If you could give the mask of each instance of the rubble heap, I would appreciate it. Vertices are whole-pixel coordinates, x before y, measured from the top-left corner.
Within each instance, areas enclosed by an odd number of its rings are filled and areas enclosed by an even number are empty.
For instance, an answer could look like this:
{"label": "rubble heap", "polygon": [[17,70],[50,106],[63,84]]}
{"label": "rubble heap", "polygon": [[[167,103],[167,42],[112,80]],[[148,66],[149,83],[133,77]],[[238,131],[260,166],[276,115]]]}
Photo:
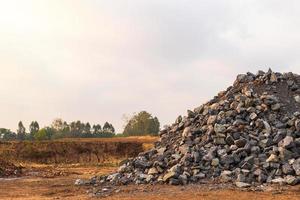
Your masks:
{"label": "rubble heap", "polygon": [[249,73],[238,75],[233,85],[226,90],[221,92],[211,100],[192,111],[188,110],[187,116],[183,117],[179,116],[174,124],[160,132],[160,140],[156,143],[154,148],[146,152],[140,153],[138,157],[126,161],[115,174],[91,178],[91,184],[103,184],[108,183],[116,185],[122,184],[147,184],[166,183],[175,185],[182,184],[205,182],[233,182],[239,187],[246,187],[266,183],[277,183],[294,185],[300,183],[300,76],[292,73],[275,73],[270,70],[266,72],[260,71],[256,74]]}

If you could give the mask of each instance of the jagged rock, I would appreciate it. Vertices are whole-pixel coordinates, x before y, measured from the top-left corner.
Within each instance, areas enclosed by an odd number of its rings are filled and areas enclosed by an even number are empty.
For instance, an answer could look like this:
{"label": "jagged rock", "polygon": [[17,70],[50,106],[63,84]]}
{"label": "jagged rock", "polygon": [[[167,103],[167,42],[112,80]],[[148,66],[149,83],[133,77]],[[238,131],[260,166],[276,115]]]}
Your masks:
{"label": "jagged rock", "polygon": [[158,170],[155,168],[153,167],[149,169],[148,174],[151,175],[158,174]]}
{"label": "jagged rock", "polygon": [[176,176],[177,175],[176,172],[172,171],[171,171],[167,173],[163,176],[163,181],[165,182],[169,180],[171,178]]}
{"label": "jagged rock", "polygon": [[76,179],[74,185],[79,186],[86,184],[84,183],[86,182],[81,179]]}
{"label": "jagged rock", "polygon": [[294,97],[295,101],[298,103],[300,103],[300,95],[298,95]]}
{"label": "jagged rock", "polygon": [[215,124],[214,127],[214,131],[217,133],[225,133],[226,131],[226,126],[225,126],[221,124]]}
{"label": "jagged rock", "polygon": [[289,175],[285,177],[285,182],[290,185],[296,185],[298,183],[299,179],[298,179],[294,176]]}
{"label": "jagged rock", "polygon": [[240,188],[244,188],[252,186],[251,185],[251,184],[243,182],[235,182],[235,185]]}
{"label": "jagged rock", "polygon": [[213,159],[212,158],[211,165],[214,166],[218,166],[219,164],[219,159],[217,158]]}
{"label": "jagged rock", "polygon": [[247,140],[243,138],[239,139],[235,141],[235,145],[239,148],[241,148],[245,146],[247,142]]}
{"label": "jagged rock", "polygon": [[295,161],[294,161],[293,166],[294,172],[295,170],[296,175],[300,176],[300,158],[299,158]]}
{"label": "jagged rock", "polygon": [[182,135],[183,138],[190,136],[191,136],[191,128],[190,127],[186,127],[183,132]]}
{"label": "jagged rock", "polygon": [[275,154],[271,154],[267,160],[265,161],[268,162],[278,162],[278,158]]}
{"label": "jagged rock", "polygon": [[293,146],[293,141],[294,141],[293,137],[289,136],[287,136],[282,140],[281,140],[278,146],[285,148],[289,148]]}

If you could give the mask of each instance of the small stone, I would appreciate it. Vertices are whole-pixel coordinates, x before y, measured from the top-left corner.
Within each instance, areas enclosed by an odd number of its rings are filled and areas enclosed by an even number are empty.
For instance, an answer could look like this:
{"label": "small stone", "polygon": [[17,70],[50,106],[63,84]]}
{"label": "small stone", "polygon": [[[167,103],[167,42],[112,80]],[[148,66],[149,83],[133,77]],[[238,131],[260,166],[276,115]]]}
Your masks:
{"label": "small stone", "polygon": [[285,181],[284,179],[280,177],[281,178],[272,179],[271,181],[272,183],[276,183],[281,185],[286,182]]}
{"label": "small stone", "polygon": [[267,121],[263,121],[263,123],[265,127],[265,133],[268,137],[270,135],[272,130],[271,131],[271,127]]}
{"label": "small stone", "polygon": [[297,131],[300,131],[300,120],[299,119],[295,121],[295,126]]}
{"label": "small stone", "polygon": [[243,182],[238,182],[240,181],[236,182],[235,181],[235,185],[240,188],[246,188],[252,186],[250,184]]}
{"label": "small stone", "polygon": [[199,173],[193,176],[198,179],[202,179],[205,178],[206,175],[203,173]]}
{"label": "small stone", "polygon": [[212,158],[211,165],[214,166],[218,166],[219,164],[219,159],[218,158],[214,158],[213,160]]}
{"label": "small stone", "polygon": [[225,140],[228,145],[233,145],[234,144],[234,140],[232,136],[230,135],[228,135]]}
{"label": "small stone", "polygon": [[289,175],[285,177],[285,180],[287,184],[292,185],[296,185],[299,181],[299,179],[298,179],[294,176]]}
{"label": "small stone", "polygon": [[275,154],[271,154],[267,160],[265,161],[268,162],[278,162],[278,158]]}
{"label": "small stone", "polygon": [[300,96],[298,95],[294,97],[295,101],[298,103],[300,103]]}
{"label": "small stone", "polygon": [[272,104],[271,109],[274,111],[276,111],[280,109],[281,105],[278,103],[277,103],[273,105]]}
{"label": "small stone", "polygon": [[247,140],[243,138],[239,139],[235,141],[235,145],[239,148],[241,148],[245,146],[247,142]]}
{"label": "small stone", "polygon": [[288,163],[286,163],[282,165],[282,171],[283,173],[288,175],[292,174],[294,170],[293,170],[292,166]]}
{"label": "small stone", "polygon": [[214,131],[217,133],[225,133],[227,129],[226,128],[224,125],[220,124],[215,124],[214,127]]}
{"label": "small stone", "polygon": [[159,155],[163,155],[166,150],[166,147],[162,147],[158,149],[157,150],[157,154]]}
{"label": "small stone", "polygon": [[294,141],[293,137],[290,136],[286,136],[284,139],[279,142],[278,146],[285,148],[289,148],[293,146],[293,141]]}
{"label": "small stone", "polygon": [[180,124],[178,123],[182,122],[182,116],[180,116],[182,115],[178,116],[175,122],[176,124]]}
{"label": "small stone", "polygon": [[257,118],[257,114],[253,112],[254,113],[251,113],[249,117],[250,117],[251,120],[255,120]]}
{"label": "small stone", "polygon": [[222,181],[224,182],[228,182],[232,180],[232,173],[233,175],[232,171],[226,170],[224,171],[222,171],[220,176]]}
{"label": "small stone", "polygon": [[214,138],[214,143],[218,145],[225,145],[226,143],[224,138],[222,137],[218,137]]}
{"label": "small stone", "polygon": [[165,182],[169,180],[171,178],[176,176],[176,172],[172,171],[171,171],[167,173],[163,176],[163,181]]}
{"label": "small stone", "polygon": [[190,127],[186,127],[183,132],[182,135],[183,138],[185,138],[192,135],[191,130],[191,128]]}
{"label": "small stone", "polygon": [[170,178],[169,183],[171,185],[179,185],[180,183],[180,181],[179,180],[174,178]]}
{"label": "small stone", "polygon": [[211,117],[210,115],[207,121],[207,124],[210,125],[214,124],[216,122],[217,116],[216,115],[212,115]]}
{"label": "small stone", "polygon": [[272,73],[270,78],[270,82],[274,83],[278,81],[278,79],[275,73]]}
{"label": "small stone", "polygon": [[296,174],[296,175],[300,176],[300,158],[298,158],[293,164],[293,168]]}
{"label": "small stone", "polygon": [[76,179],[74,185],[79,186],[83,185],[86,183],[81,179]]}
{"label": "small stone", "polygon": [[272,144],[272,140],[269,138],[265,139],[259,141],[259,146],[262,148],[264,148],[268,147]]}
{"label": "small stone", "polygon": [[154,167],[152,168],[150,168],[148,172],[149,176],[150,175],[158,174],[158,172],[156,168]]}

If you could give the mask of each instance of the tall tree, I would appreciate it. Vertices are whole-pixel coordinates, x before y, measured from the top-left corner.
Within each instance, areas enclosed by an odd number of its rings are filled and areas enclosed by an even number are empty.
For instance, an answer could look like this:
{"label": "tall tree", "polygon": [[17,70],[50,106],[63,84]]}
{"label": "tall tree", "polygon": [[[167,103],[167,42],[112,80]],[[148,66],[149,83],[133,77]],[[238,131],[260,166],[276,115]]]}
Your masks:
{"label": "tall tree", "polygon": [[135,114],[128,120],[126,125],[125,126],[123,134],[128,135],[133,135],[137,136],[144,135],[157,135],[159,131],[160,125],[159,121],[157,117],[154,117],[149,113],[145,111],[142,111],[137,114]]}
{"label": "tall tree", "polygon": [[93,134],[96,135],[101,133],[102,131],[101,125],[99,124],[95,125],[93,125]]}
{"label": "tall tree", "polygon": [[17,137],[18,140],[25,140],[26,136],[26,130],[21,120],[18,124]]}
{"label": "tall tree", "polygon": [[115,133],[115,129],[114,129],[113,125],[107,122],[106,121],[103,127],[103,132],[106,133],[110,133],[114,134]]}
{"label": "tall tree", "polygon": [[36,134],[39,130],[39,125],[37,121],[32,121],[29,127],[29,138],[30,140],[34,139],[35,132]]}

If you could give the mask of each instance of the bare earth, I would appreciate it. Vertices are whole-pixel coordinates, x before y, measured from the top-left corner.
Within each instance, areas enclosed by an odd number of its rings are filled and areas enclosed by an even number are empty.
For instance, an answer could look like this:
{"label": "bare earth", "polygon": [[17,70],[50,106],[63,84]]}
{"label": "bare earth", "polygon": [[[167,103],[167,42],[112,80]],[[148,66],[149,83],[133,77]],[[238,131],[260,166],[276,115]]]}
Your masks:
{"label": "bare earth", "polygon": [[[71,166],[35,166],[31,169],[26,171],[26,176],[18,179],[0,179],[0,199],[38,200],[45,199],[94,199],[87,194],[87,191],[91,188],[87,186],[81,187],[74,186],[74,181],[78,178],[86,179],[96,174],[108,173],[114,171],[117,167],[107,166],[87,166],[73,165]],[[156,200],[179,199],[195,199],[199,200],[203,199],[214,200],[232,200],[236,199],[240,200],[261,199],[272,200],[270,199],[289,200],[300,200],[300,186],[275,188],[272,187],[268,188],[264,191],[249,191],[238,189],[228,188],[221,188],[215,185],[200,185],[178,186],[159,185],[153,186],[138,186],[132,185],[130,186],[124,186],[117,188],[113,194],[104,198],[108,200],[117,200],[121,199],[128,200],[138,200],[143,199]]]}

